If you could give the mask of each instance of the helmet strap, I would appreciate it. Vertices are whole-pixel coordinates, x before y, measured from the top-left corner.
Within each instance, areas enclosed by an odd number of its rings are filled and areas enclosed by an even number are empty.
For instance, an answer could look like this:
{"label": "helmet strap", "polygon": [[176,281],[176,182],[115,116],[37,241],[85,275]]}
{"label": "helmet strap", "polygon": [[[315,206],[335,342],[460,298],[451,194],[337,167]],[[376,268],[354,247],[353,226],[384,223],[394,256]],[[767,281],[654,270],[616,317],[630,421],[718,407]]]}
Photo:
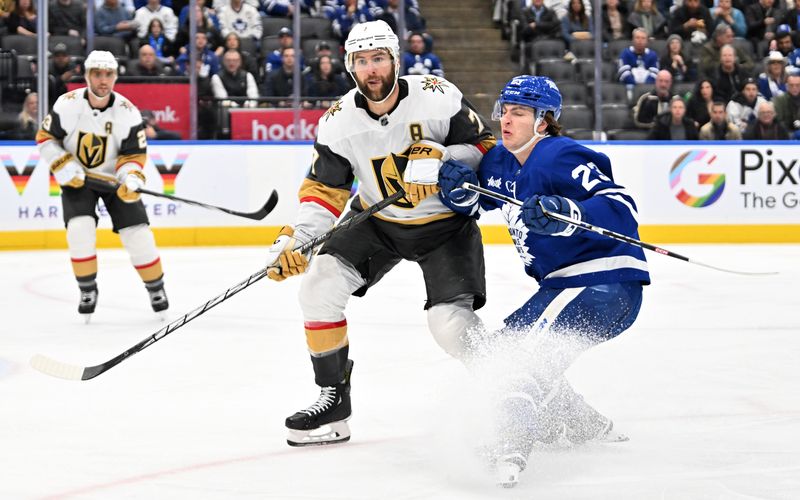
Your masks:
{"label": "helmet strap", "polygon": [[536,118],[533,127],[533,135],[525,144],[518,148],[514,150],[510,150],[508,151],[515,155],[525,150],[529,147],[535,142],[539,139],[549,137],[548,133],[540,134],[538,131],[539,125],[543,122],[545,113],[537,110],[536,113]]}

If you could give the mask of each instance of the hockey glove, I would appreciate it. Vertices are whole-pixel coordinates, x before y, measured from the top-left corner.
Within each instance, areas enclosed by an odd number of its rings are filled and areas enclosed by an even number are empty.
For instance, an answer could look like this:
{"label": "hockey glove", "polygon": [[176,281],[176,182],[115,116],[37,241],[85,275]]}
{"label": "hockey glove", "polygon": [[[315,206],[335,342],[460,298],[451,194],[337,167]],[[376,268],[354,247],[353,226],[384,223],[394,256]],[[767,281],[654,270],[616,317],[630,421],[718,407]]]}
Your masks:
{"label": "hockey glove", "polygon": [[141,196],[138,191],[144,187],[145,183],[145,177],[141,171],[137,169],[130,169],[125,173],[121,173],[118,177],[120,184],[117,190],[117,196],[123,201],[127,203],[133,203],[139,201]]}
{"label": "hockey glove", "polygon": [[455,160],[450,160],[442,164],[439,174],[440,198],[447,198],[453,205],[461,207],[469,207],[477,201],[479,194],[463,188],[463,184],[467,182],[478,186],[479,182],[478,177],[475,171],[467,165]]}
{"label": "hockey glove", "polygon": [[450,153],[442,145],[429,141],[421,141],[409,147],[408,159],[403,178],[407,199],[415,206],[430,195],[437,193],[439,189],[437,185],[439,174],[439,170],[443,162],[449,161]]}
{"label": "hockey glove", "polygon": [[277,281],[282,281],[289,277],[301,274],[305,272],[309,263],[306,256],[295,250],[300,247],[303,243],[294,238],[294,229],[290,226],[284,226],[279,233],[278,237],[268,251],[268,255],[267,259],[268,265],[267,278]]}
{"label": "hockey glove", "polygon": [[85,172],[83,168],[74,158],[71,154],[66,154],[54,162],[51,166],[51,170],[57,183],[62,186],[66,186],[76,188],[81,188],[84,184],[85,176]]}
{"label": "hockey glove", "polygon": [[548,196],[534,195],[525,200],[522,209],[522,220],[528,229],[536,234],[560,236],[571,236],[578,228],[577,226],[548,217],[544,212],[543,207],[548,211],[572,218],[579,221],[583,220],[583,208],[581,204],[573,200],[559,196]]}

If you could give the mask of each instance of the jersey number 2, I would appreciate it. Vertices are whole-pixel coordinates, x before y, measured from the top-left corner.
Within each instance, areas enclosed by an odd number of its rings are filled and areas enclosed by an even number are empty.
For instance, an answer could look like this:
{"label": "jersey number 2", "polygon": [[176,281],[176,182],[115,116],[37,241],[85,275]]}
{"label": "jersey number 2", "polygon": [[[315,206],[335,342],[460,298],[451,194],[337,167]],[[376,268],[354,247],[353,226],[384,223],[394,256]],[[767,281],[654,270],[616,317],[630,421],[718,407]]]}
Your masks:
{"label": "jersey number 2", "polygon": [[[584,189],[590,191],[598,184],[602,181],[611,182],[611,180],[604,174],[599,169],[593,162],[590,162],[586,165],[582,164],[576,167],[572,172],[572,178],[577,179],[581,176],[581,183]],[[589,178],[593,170],[597,178],[591,179]]]}

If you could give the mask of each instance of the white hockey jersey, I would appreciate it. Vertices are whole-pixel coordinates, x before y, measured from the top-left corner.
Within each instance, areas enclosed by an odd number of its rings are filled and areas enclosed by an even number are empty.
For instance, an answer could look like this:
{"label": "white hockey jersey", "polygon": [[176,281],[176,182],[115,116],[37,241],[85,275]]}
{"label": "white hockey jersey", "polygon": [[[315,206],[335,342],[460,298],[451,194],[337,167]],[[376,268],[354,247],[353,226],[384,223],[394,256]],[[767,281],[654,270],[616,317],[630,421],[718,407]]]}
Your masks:
{"label": "white hockey jersey", "polygon": [[[347,202],[353,182],[357,179],[359,200],[364,208],[391,195],[402,187],[403,174],[410,146],[424,139],[447,146],[453,158],[476,167],[484,153],[496,143],[490,129],[453,84],[442,78],[430,76],[406,76],[399,79],[399,99],[395,108],[384,116],[376,116],[368,110],[365,98],[354,89],[333,105],[320,119],[312,168],[300,191],[301,211],[306,202],[313,202],[323,206],[335,216],[339,215]],[[454,215],[452,211],[442,204],[437,196],[430,196],[415,206],[404,198],[376,215],[382,219],[403,224],[421,224]]]}
{"label": "white hockey jersey", "polygon": [[128,163],[128,168],[143,168],[145,164],[147,142],[142,117],[138,109],[122,95],[112,92],[108,105],[103,109],[93,109],[89,104],[86,87],[64,94],[58,98],[51,111],[44,119],[36,138],[43,160],[49,167],[67,154],[71,155],[89,171],[114,176],[119,168]]}

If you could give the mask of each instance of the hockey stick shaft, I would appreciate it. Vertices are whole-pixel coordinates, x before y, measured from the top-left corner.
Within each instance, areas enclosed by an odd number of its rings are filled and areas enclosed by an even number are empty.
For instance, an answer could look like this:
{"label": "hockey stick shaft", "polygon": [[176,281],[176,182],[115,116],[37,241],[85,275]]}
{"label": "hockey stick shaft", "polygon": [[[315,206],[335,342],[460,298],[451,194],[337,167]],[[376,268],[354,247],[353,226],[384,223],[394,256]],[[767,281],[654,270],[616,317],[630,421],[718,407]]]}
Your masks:
{"label": "hockey stick shaft", "polygon": [[[733,270],[720,267],[698,261],[677,253],[639,240],[604,228],[557,213],[552,212],[546,209],[542,205],[542,210],[546,216],[552,219],[577,226],[585,230],[594,232],[613,239],[638,247],[656,252],[656,253],[701,266],[724,272],[743,275],[770,275],[779,274],[776,272],[752,272]],[[495,199],[519,206],[523,205],[522,201],[470,183],[463,183],[462,188],[488,196]]]}
{"label": "hockey stick shaft", "polygon": [[[67,364],[39,354],[35,355],[30,362],[31,366],[39,371],[52,376],[72,380],[89,380],[107,371],[137,353],[143,350],[238,293],[267,276],[266,266],[239,283],[229,288],[223,293],[213,298],[162,328],[118,355],[98,365],[85,367]],[[331,238],[334,234],[347,229],[364,221],[374,214],[395,202],[405,195],[404,191],[400,190],[387,198],[367,208],[354,216],[347,219],[322,235],[318,236],[298,249],[302,252],[311,251]]]}
{"label": "hockey stick shaft", "polygon": [[[228,214],[254,220],[262,220],[273,210],[277,203],[278,199],[277,191],[273,190],[264,206],[256,212],[245,212],[237,211],[205,203],[176,196],[140,188],[137,192],[148,195],[163,198],[188,204],[208,209],[218,210]],[[101,190],[109,192],[117,190],[120,186],[115,181],[100,175],[87,173],[86,181],[91,187]]]}

